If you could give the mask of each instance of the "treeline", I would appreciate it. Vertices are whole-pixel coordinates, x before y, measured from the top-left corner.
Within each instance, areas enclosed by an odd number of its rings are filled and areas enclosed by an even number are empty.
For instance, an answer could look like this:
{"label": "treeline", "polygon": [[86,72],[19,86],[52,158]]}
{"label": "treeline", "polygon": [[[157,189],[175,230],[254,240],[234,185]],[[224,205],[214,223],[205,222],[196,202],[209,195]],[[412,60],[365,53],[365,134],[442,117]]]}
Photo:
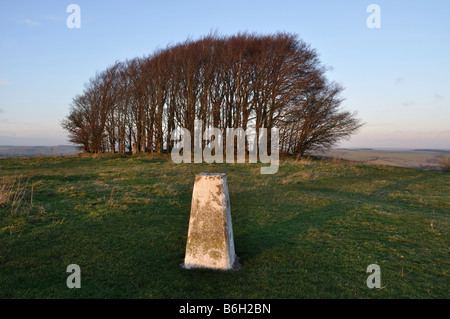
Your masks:
{"label": "treeline", "polygon": [[310,150],[331,146],[341,139],[349,137],[360,125],[354,114],[340,110],[342,87],[328,81],[325,76],[326,69],[320,63],[317,53],[295,35],[283,33],[263,36],[245,33],[229,36],[208,35],[197,41],[188,40],[156,52],[148,56],[116,63],[96,75],[86,84],[83,93],[73,99],[69,115],[61,124],[69,133],[71,142],[79,145],[85,152],[166,152],[172,149],[171,133],[177,126],[187,128],[193,135],[195,119],[201,120],[204,128],[211,126],[224,130],[228,128],[255,128],[258,135],[260,127],[280,129],[280,147],[282,152],[301,155]]}

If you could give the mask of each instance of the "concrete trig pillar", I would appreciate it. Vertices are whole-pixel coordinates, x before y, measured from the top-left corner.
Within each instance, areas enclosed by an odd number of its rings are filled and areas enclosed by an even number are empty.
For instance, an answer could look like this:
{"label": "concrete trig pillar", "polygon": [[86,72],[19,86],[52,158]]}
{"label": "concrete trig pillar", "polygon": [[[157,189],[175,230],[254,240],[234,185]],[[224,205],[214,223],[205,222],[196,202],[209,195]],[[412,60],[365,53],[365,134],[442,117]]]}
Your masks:
{"label": "concrete trig pillar", "polygon": [[188,268],[199,267],[225,270],[232,269],[236,258],[235,253],[229,196],[226,175],[224,174],[213,174],[203,173],[196,176],[193,191],[190,218],[187,244],[186,249],[184,268]]}

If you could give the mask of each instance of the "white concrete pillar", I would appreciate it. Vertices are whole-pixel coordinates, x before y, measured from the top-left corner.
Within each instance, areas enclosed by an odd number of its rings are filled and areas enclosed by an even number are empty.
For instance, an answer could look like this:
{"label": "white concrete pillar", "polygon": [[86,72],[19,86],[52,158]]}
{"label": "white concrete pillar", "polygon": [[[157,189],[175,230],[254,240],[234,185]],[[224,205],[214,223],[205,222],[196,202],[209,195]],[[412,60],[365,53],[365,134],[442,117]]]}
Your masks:
{"label": "white concrete pillar", "polygon": [[224,174],[213,174],[203,173],[196,176],[193,191],[188,236],[186,250],[184,267],[188,269],[194,267],[198,267],[227,270],[232,269],[236,258],[235,253],[229,196],[226,175]]}

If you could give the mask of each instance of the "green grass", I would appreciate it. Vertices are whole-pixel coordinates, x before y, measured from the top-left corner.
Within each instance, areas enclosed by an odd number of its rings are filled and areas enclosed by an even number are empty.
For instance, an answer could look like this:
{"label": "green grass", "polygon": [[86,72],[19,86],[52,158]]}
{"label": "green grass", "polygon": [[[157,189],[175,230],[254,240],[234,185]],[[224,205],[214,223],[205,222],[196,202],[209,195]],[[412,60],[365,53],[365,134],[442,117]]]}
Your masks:
{"label": "green grass", "polygon": [[[450,175],[444,172],[327,161],[283,161],[278,174],[261,176],[258,164],[174,164],[166,157],[135,156],[131,157],[109,156],[89,157],[64,157],[0,159],[0,191],[5,184],[13,192],[22,189],[22,200],[13,206],[10,200],[0,205],[0,298],[449,298],[449,259]],[[180,268],[184,257],[194,176],[201,172],[223,172],[227,174],[230,196],[236,252],[242,266],[240,270],[227,272],[202,269],[188,270]],[[381,268],[381,289],[368,289],[366,267],[377,263]],[[68,264],[78,264],[81,268],[81,289],[67,289]]]}

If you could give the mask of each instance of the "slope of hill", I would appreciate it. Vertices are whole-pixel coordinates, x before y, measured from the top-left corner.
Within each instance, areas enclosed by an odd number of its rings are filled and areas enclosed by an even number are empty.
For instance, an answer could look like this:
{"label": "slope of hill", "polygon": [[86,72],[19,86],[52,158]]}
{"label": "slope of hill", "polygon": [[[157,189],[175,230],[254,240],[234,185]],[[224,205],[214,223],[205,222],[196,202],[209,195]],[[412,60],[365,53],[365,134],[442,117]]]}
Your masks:
{"label": "slope of hill", "polygon": [[[449,298],[448,248],[450,229],[450,179],[448,173],[395,167],[366,165],[352,162],[307,160],[282,162],[278,174],[260,175],[260,164],[174,164],[168,157],[132,156],[96,156],[81,156],[0,159],[0,215],[0,298]],[[193,185],[196,174],[202,172],[227,173],[236,252],[243,267],[237,271],[188,270],[180,268],[185,252]],[[81,267],[82,289],[68,289],[66,267],[75,263]],[[381,289],[369,289],[365,283],[369,275],[366,270],[372,263],[381,267]]]}

